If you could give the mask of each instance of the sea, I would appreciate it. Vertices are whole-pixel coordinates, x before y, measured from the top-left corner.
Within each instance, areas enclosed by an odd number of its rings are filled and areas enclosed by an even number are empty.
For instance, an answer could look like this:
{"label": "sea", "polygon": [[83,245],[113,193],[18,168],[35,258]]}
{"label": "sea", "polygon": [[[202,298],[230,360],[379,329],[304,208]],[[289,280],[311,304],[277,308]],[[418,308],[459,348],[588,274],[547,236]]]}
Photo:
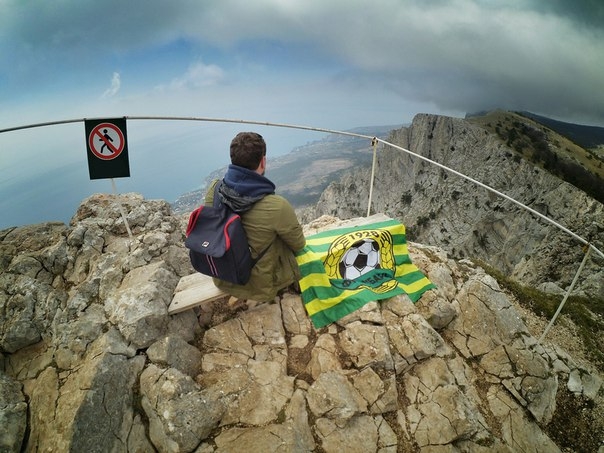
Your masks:
{"label": "sea", "polygon": [[285,154],[297,147],[325,136],[321,133],[263,126],[210,124],[172,124],[128,123],[126,141],[130,176],[110,179],[91,179],[84,125],[78,124],[36,128],[0,133],[0,229],[52,221],[68,223],[83,200],[95,193],[114,193],[114,185],[117,193],[138,193],[149,199],[162,199],[171,203],[183,194],[199,189],[208,175],[229,164],[229,142],[235,134],[243,130],[253,130],[262,134],[267,142],[268,157]]}

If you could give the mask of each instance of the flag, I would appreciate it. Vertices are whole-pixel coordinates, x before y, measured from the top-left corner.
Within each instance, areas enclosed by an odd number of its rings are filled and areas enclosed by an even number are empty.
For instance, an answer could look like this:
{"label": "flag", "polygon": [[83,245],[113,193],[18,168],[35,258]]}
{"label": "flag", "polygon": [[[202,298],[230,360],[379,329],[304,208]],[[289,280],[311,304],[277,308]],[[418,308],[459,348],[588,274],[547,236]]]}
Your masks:
{"label": "flag", "polygon": [[425,291],[435,287],[411,261],[408,252],[404,225],[396,220],[391,219],[361,226],[334,229],[306,237],[306,246],[295,255],[301,272],[300,286],[302,293],[302,300],[315,328],[323,327],[358,309],[370,301],[386,299],[404,293],[408,295],[412,302],[416,302]]}

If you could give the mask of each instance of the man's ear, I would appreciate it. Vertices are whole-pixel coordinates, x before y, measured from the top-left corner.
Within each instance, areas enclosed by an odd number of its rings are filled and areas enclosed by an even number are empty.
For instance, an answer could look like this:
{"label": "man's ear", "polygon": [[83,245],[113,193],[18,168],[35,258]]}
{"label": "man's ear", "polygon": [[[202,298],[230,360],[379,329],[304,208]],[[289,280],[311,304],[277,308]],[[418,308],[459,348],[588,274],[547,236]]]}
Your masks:
{"label": "man's ear", "polygon": [[266,170],[266,156],[267,155],[263,156],[256,171],[258,173],[263,176]]}

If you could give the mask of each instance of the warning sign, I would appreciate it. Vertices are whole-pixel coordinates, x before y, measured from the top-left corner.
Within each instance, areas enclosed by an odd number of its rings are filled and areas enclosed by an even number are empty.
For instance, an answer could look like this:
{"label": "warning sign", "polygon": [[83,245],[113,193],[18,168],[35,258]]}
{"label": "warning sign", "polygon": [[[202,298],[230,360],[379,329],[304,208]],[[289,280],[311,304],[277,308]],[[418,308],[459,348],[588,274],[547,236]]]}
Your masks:
{"label": "warning sign", "polygon": [[95,126],[89,135],[89,146],[92,153],[102,160],[111,160],[119,156],[123,150],[125,143],[124,136],[120,129],[114,124],[105,122]]}
{"label": "warning sign", "polygon": [[90,179],[99,179],[130,176],[127,144],[126,121],[125,117],[115,119],[85,120],[85,128],[87,140],[87,151]]}

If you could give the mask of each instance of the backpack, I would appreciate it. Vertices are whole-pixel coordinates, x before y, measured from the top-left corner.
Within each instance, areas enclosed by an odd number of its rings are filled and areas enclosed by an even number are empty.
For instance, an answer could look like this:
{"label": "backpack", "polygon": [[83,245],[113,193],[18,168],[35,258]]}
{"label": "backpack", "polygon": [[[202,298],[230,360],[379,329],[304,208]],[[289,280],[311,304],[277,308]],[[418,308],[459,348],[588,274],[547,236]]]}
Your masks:
{"label": "backpack", "polygon": [[218,193],[221,181],[215,185],[214,191],[213,206],[201,206],[193,211],[190,215],[186,232],[185,246],[189,249],[189,254],[192,266],[196,271],[222,280],[240,285],[246,284],[249,280],[252,268],[268,249],[270,245],[255,259],[252,258],[246,234],[242,224],[241,217],[221,202]]}

